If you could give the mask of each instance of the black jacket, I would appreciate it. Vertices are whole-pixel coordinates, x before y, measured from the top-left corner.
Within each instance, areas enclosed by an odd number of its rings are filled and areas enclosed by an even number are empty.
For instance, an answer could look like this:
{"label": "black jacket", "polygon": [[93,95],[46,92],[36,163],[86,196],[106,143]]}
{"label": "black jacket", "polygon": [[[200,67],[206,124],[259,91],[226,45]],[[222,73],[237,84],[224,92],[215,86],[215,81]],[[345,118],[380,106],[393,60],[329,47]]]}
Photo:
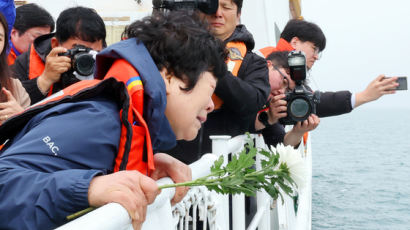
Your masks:
{"label": "black jacket", "polygon": [[[31,100],[31,104],[35,104],[45,98],[46,96],[42,94],[37,85],[37,77],[33,79],[29,80],[29,73],[30,55],[31,45],[28,51],[17,57],[16,61],[12,66],[13,77],[19,79],[22,83],[24,87],[29,95]],[[51,49],[51,39],[56,34],[52,33],[41,36],[35,39],[33,43],[35,51],[44,63],[48,54],[50,53]],[[71,82],[69,83],[64,81],[71,81],[72,78],[71,73],[68,72],[61,75],[61,79],[65,79],[54,84],[53,87],[52,93],[58,92],[60,90],[66,85],[73,83]]]}
{"label": "black jacket", "polygon": [[201,154],[211,152],[211,144],[210,135],[229,135],[234,136],[242,134],[249,130],[250,124],[254,123],[257,111],[266,103],[268,95],[270,91],[266,61],[256,54],[252,52],[255,44],[252,36],[247,30],[244,25],[238,25],[232,36],[223,42],[227,43],[233,41],[243,41],[248,49],[240,68],[237,77],[233,76],[229,70],[224,77],[218,81],[215,94],[222,99],[224,103],[221,108],[210,113],[199,134],[195,140],[190,142],[184,141],[179,141],[177,147],[172,150],[167,152],[184,162],[189,163],[198,159]]}
{"label": "black jacket", "polygon": [[353,108],[352,107],[351,101],[352,93],[349,91],[339,91],[335,92],[321,92],[320,101],[321,102],[317,105],[317,109],[316,114],[320,117],[336,116],[339,115],[351,112]]}

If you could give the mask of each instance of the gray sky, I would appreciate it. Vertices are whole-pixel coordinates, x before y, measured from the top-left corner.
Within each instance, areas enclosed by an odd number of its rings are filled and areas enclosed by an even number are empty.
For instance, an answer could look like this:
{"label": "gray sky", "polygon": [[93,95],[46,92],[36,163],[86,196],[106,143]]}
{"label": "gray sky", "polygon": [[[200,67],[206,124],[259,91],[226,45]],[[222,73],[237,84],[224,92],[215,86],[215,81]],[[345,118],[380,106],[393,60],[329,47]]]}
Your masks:
{"label": "gray sky", "polygon": [[[355,92],[364,90],[369,82],[381,74],[388,76],[410,76],[410,1],[403,0],[302,0],[302,14],[306,20],[316,23],[321,27],[327,38],[327,44],[321,59],[316,62],[311,72],[313,79],[311,85],[323,91],[343,90],[347,89]],[[362,106],[369,108],[375,107],[382,108],[405,108],[410,109],[410,91],[397,91],[396,94],[384,96],[378,100]]]}

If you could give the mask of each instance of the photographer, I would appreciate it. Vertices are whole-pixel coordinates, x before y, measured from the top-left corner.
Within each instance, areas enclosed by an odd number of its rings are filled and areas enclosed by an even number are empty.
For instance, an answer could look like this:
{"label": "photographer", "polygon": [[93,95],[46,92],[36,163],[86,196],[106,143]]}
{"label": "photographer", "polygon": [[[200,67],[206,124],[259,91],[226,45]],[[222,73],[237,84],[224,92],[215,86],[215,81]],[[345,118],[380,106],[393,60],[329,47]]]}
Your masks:
{"label": "photographer", "polygon": [[[269,96],[269,102],[266,109],[258,113],[255,123],[255,127],[256,131],[261,130],[266,144],[275,146],[279,143],[284,143],[285,145],[298,146],[304,133],[311,131],[317,127],[320,121],[316,114],[310,114],[306,120],[297,122],[289,132],[285,133],[283,125],[278,121],[287,117],[287,103],[285,100],[285,92],[290,92],[294,89],[296,84],[289,75],[289,71],[288,56],[289,52],[285,51],[286,52],[273,52],[266,58],[269,71],[269,80],[271,88],[271,92]],[[261,118],[263,114],[264,119]]]}
{"label": "photographer", "polygon": [[[318,60],[321,52],[325,49],[326,43],[326,38],[320,27],[313,23],[297,19],[292,19],[286,25],[282,32],[276,47],[266,47],[258,51],[266,58],[270,53],[278,51],[290,51],[295,50],[305,52],[307,68],[311,69],[316,61]],[[388,94],[392,94],[396,92],[390,89],[397,87],[398,83],[394,82],[398,79],[394,77],[386,80],[382,74],[370,82],[366,89],[359,93],[353,94],[349,91],[325,92],[321,93],[321,100],[317,107],[316,114],[320,117],[335,116],[351,112],[354,108],[371,101],[376,100],[382,96]]]}
{"label": "photographer", "polygon": [[217,11],[213,14],[208,15],[201,13],[201,16],[208,22],[211,33],[217,38],[223,41],[226,45],[230,52],[227,64],[228,69],[223,78],[219,81],[214,94],[215,111],[210,114],[208,120],[204,123],[200,133],[196,139],[190,142],[180,141],[177,147],[171,151],[173,155],[187,163],[195,161],[201,155],[188,155],[185,153],[196,153],[201,154],[211,152],[211,142],[210,135],[226,135],[237,136],[245,133],[254,122],[255,115],[266,102],[269,92],[268,71],[266,65],[266,61],[253,52],[255,44],[252,36],[245,26],[246,25],[239,24],[243,0],[219,0],[219,5]]}
{"label": "photographer", "polygon": [[70,49],[72,49],[79,45],[90,48],[95,51],[100,51],[105,43],[106,32],[104,23],[101,17],[92,8],[79,7],[75,7],[64,10],[57,19],[56,30],[56,34],[49,34],[38,37],[30,47],[28,52],[24,53],[17,58],[15,63],[12,67],[14,73],[14,77],[20,79],[30,96],[31,104],[33,104],[77,81],[72,68],[72,56],[58,56],[62,53],[66,53]]}

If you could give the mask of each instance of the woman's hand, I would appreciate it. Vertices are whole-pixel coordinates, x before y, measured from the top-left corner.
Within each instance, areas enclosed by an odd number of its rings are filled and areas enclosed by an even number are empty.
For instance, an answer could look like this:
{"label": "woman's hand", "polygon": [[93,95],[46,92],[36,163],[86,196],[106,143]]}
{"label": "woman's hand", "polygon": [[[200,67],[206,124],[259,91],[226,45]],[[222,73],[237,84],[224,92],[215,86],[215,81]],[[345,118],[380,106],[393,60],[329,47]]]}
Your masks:
{"label": "woman's hand", "polygon": [[5,102],[0,103],[0,123],[3,123],[4,121],[18,113],[22,112],[24,110],[11,93],[11,92],[3,87],[1,90],[1,91],[6,97],[7,101]]}

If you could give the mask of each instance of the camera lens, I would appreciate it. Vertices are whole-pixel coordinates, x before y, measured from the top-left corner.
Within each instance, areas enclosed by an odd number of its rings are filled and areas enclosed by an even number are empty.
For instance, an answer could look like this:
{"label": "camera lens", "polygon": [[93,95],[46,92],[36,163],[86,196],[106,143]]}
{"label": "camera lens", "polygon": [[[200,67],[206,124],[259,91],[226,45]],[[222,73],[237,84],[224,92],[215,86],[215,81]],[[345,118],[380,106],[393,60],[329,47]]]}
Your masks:
{"label": "camera lens", "polygon": [[295,118],[300,118],[298,119],[303,120],[306,118],[310,111],[310,108],[309,104],[306,100],[301,98],[296,98],[298,99],[293,100],[290,105],[289,107],[290,111],[289,111],[291,116],[292,116]]}
{"label": "camera lens", "polygon": [[77,73],[83,76],[86,76],[91,75],[94,73],[95,61],[92,55],[91,55],[87,53],[82,53],[84,54],[80,54],[76,55],[75,59],[74,68]]}

